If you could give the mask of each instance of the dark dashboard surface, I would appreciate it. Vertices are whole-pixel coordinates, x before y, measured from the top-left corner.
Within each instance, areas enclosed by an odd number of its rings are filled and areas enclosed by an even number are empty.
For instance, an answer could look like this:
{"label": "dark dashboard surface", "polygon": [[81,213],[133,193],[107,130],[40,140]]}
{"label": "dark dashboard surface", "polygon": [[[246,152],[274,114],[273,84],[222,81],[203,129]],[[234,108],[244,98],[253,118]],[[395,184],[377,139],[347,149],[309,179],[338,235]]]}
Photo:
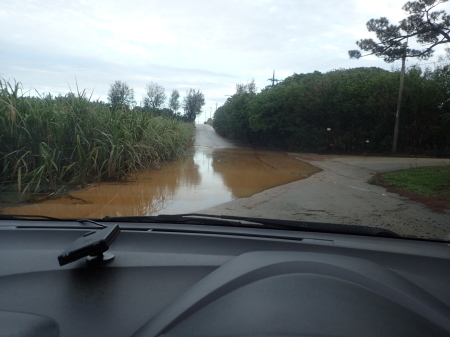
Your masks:
{"label": "dark dashboard surface", "polygon": [[122,231],[109,248],[116,258],[108,264],[96,266],[86,264],[85,259],[60,267],[57,256],[73,242],[91,229],[33,228],[17,228],[18,224],[31,223],[23,221],[3,222],[0,232],[0,336],[14,332],[16,336],[326,336],[450,336],[450,246],[446,243],[332,234],[256,229],[152,224],[147,230],[137,230],[121,223]]}

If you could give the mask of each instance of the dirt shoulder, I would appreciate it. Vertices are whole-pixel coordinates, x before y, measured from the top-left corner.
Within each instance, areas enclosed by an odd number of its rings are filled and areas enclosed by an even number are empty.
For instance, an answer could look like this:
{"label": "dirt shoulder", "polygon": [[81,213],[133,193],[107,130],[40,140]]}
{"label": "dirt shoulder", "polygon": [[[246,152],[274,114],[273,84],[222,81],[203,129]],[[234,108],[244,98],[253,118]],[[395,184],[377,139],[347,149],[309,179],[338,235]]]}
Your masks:
{"label": "dirt shoulder", "polygon": [[205,213],[249,216],[275,218],[373,226],[389,229],[406,236],[412,236],[424,238],[450,238],[450,210],[445,210],[441,213],[434,212],[421,203],[411,200],[392,191],[388,191],[383,187],[369,184],[368,180],[377,174],[414,167],[450,164],[450,159],[414,158],[370,157],[305,154],[288,153],[294,157],[315,166],[323,170],[308,178],[264,191],[247,198],[236,200],[203,210]]}

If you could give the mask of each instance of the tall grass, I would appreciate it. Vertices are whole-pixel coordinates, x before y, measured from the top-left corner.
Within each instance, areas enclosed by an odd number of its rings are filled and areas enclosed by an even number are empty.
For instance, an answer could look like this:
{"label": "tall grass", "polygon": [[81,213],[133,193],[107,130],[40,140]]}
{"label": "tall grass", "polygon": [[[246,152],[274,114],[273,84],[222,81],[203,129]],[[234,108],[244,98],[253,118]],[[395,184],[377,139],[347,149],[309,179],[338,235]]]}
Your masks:
{"label": "tall grass", "polygon": [[0,79],[0,179],[4,185],[14,186],[22,195],[43,190],[54,190],[65,185],[83,185],[90,182],[124,178],[133,172],[156,165],[163,161],[174,159],[182,155],[192,142],[194,129],[192,125],[178,121],[160,117],[152,118],[150,114],[141,111],[113,110],[103,103],[91,101],[85,91],[56,97],[49,95],[34,97],[23,92],[21,84]]}

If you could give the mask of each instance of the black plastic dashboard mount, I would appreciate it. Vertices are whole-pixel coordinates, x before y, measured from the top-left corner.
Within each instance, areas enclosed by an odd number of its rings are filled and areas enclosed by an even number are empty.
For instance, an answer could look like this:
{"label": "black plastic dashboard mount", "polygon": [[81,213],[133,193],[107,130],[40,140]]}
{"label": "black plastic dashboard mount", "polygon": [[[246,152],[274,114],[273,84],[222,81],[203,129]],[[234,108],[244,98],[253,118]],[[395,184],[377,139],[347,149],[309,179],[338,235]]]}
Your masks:
{"label": "black plastic dashboard mount", "polygon": [[58,256],[59,265],[62,266],[80,259],[87,256],[87,263],[92,264],[100,264],[109,262],[114,259],[114,255],[110,253],[103,253],[108,250],[110,245],[121,231],[119,225],[115,225],[98,231],[92,231],[87,233],[82,237],[78,239]]}

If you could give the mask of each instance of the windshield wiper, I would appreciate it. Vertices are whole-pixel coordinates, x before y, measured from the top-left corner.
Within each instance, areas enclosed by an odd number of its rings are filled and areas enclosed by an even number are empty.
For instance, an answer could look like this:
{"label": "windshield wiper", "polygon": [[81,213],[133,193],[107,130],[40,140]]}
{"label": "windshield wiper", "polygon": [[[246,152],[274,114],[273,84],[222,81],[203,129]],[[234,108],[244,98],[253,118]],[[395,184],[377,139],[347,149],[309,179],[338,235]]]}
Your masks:
{"label": "windshield wiper", "polygon": [[286,220],[248,217],[204,214],[198,213],[189,213],[187,214],[148,216],[136,216],[106,217],[98,221],[117,222],[161,223],[177,223],[197,225],[212,225],[223,226],[250,227],[275,229],[279,229],[299,231],[308,231],[328,233],[364,235],[397,238],[403,237],[392,231],[386,229],[374,227],[357,225],[348,225],[329,223],[313,222],[294,220]]}
{"label": "windshield wiper", "polygon": [[0,220],[34,220],[71,221],[76,221],[82,223],[90,223],[103,228],[108,227],[98,222],[119,222],[142,223],[147,223],[201,225],[261,228],[301,231],[306,231],[327,233],[346,234],[375,236],[382,237],[401,238],[402,236],[392,231],[386,229],[374,227],[357,225],[349,225],[330,223],[313,222],[296,220],[286,220],[248,217],[204,214],[198,213],[190,213],[186,214],[149,216],[133,216],[105,217],[101,219],[60,219],[52,217],[37,215],[4,215],[0,214]]}
{"label": "windshield wiper", "polygon": [[51,220],[53,221],[62,220],[57,218],[47,216],[37,215],[14,215],[4,214],[0,214],[0,220]]}
{"label": "windshield wiper", "polygon": [[96,225],[98,227],[103,228],[107,228],[108,226],[102,224],[97,222],[97,221],[90,219],[64,219],[46,216],[38,215],[18,215],[0,214],[0,220],[38,220],[43,221],[47,220],[56,221],[76,221],[82,223],[88,223]]}

